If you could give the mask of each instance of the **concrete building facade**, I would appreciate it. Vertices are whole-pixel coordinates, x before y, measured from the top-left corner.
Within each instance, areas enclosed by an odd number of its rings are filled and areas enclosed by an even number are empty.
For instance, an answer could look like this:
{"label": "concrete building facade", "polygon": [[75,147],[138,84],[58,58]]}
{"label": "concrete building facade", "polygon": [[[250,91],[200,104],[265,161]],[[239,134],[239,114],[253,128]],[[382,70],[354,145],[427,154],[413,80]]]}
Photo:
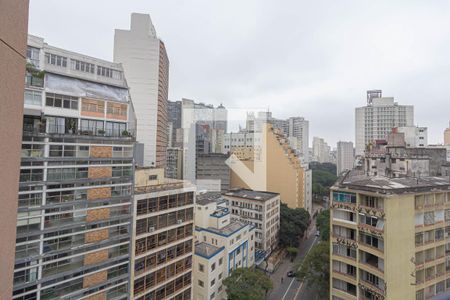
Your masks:
{"label": "concrete building facade", "polygon": [[[233,149],[230,162],[231,172],[230,188],[242,188],[279,193],[282,201],[292,208],[303,208],[312,213],[312,199],[311,170],[307,164],[303,164],[296,153],[290,146],[287,138],[277,129],[270,124],[265,124],[262,132],[258,133],[254,136],[255,147],[237,147]],[[246,170],[250,170],[253,175],[249,177]]]}
{"label": "concrete building facade", "polygon": [[330,146],[327,144],[323,138],[315,137],[313,137],[313,156],[312,160],[314,161],[321,162],[319,163],[331,162],[330,152],[331,150]]}
{"label": "concrete building facade", "polygon": [[4,299],[60,299],[64,297],[75,299],[103,299],[114,297],[125,300],[128,296],[129,284],[130,253],[133,182],[133,155],[135,120],[128,89],[121,65],[62,49],[46,44],[43,39],[29,35],[27,49],[30,59],[25,79],[23,127],[17,218],[17,228],[13,293]]}
{"label": "concrete building facade", "polygon": [[210,180],[219,181],[221,191],[226,191],[230,189],[230,169],[226,162],[230,155],[219,153],[211,153],[197,156],[196,173],[197,181],[202,180]]}
{"label": "concrete building facade", "polygon": [[202,195],[198,195],[196,206],[195,222],[196,226],[195,233],[195,251],[193,260],[194,264],[193,269],[193,281],[194,299],[199,300],[217,300],[227,299],[225,288],[222,281],[229,276],[234,269],[241,268],[250,268],[254,266],[255,260],[255,230],[253,225],[238,221],[232,220],[230,212],[225,200],[218,195],[212,195],[210,192]]}
{"label": "concrete building facade", "polygon": [[178,179],[183,179],[183,150],[180,148],[172,147],[168,147],[167,150],[167,159],[166,163],[165,172],[167,178]]}
{"label": "concrete building facade", "polygon": [[330,300],[345,299],[412,299],[421,300],[430,299],[438,295],[450,290],[450,279],[448,269],[450,265],[450,181],[444,177],[401,178],[371,177],[350,172],[342,176],[331,189],[330,268]]}
{"label": "concrete building facade", "polygon": [[398,127],[394,129],[396,132],[403,133],[404,135],[405,142],[407,147],[424,147],[428,146],[428,136],[427,131],[428,133],[427,127],[411,126],[407,126],[405,127]]}
{"label": "concrete building facade", "polygon": [[449,127],[444,130],[444,145],[446,146],[450,146],[450,121],[449,123]]}
{"label": "concrete building facade", "polygon": [[337,165],[336,163],[337,169],[337,175],[338,175],[344,171],[353,169],[355,157],[354,156],[354,151],[353,142],[349,142],[339,141],[337,144],[337,159],[336,157]]}
{"label": "concrete building facade", "polygon": [[[255,191],[247,189],[235,189],[223,194],[224,199],[228,201],[231,213],[231,219],[249,224],[255,227],[255,248],[264,251],[266,256],[270,254],[273,250],[277,248],[279,239],[280,219],[280,196],[278,193]],[[257,264],[259,259],[257,258]]]}
{"label": "concrete building facade", "polygon": [[27,58],[29,57],[27,49],[28,13],[29,1],[4,0],[0,4],[0,66],[0,102],[2,106],[0,110],[0,137],[3,142],[0,145],[1,156],[0,161],[2,168],[0,174],[2,202],[2,208],[0,212],[0,234],[2,238],[0,245],[0,264],[1,268],[0,277],[0,299],[10,299],[12,294],[14,262],[16,230],[16,213],[18,207],[17,194],[19,186],[19,175],[24,97],[24,81]]}
{"label": "concrete building facade", "polygon": [[115,29],[114,46],[114,61],[122,64],[124,70],[127,75],[127,80],[132,96],[138,122],[137,127],[137,139],[144,144],[144,166],[159,167],[164,167],[166,160],[166,150],[168,143],[168,121],[167,112],[169,73],[169,62],[164,43],[157,36],[149,15],[133,13],[131,17],[131,23],[130,30]]}
{"label": "concrete building facade", "polygon": [[358,157],[363,155],[367,145],[379,139],[386,139],[387,134],[391,132],[393,128],[397,127],[414,126],[414,107],[410,105],[400,105],[396,102],[394,102],[394,97],[382,97],[382,90],[371,90],[367,92],[367,106],[355,108],[355,153]]}
{"label": "concrete building facade", "polygon": [[184,181],[164,178],[164,169],[143,168],[135,171],[135,193],[134,197],[135,203],[132,245],[133,252],[131,260],[131,271],[129,275],[131,279],[130,299],[142,300],[147,299],[167,299],[188,300],[192,299],[192,268],[194,217],[195,187]]}

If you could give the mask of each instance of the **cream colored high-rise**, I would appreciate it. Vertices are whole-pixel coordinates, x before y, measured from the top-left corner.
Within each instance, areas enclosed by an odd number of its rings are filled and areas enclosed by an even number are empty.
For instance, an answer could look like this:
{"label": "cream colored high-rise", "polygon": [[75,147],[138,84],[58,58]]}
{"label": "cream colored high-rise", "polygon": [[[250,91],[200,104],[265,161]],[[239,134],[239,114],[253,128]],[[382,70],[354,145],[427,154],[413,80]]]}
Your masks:
{"label": "cream colored high-rise", "polygon": [[122,30],[116,29],[114,40],[114,61],[122,64],[126,76],[137,118],[137,140],[144,145],[144,166],[159,167],[164,167],[166,162],[166,150],[168,143],[168,125],[167,116],[169,71],[169,62],[164,43],[157,36],[149,15],[134,13],[131,16],[131,25],[130,30]]}
{"label": "cream colored high-rise", "polygon": [[403,178],[371,177],[357,174],[353,171],[342,176],[331,189],[331,199],[330,258],[330,300],[346,299],[363,300],[430,299],[435,295],[449,292],[450,286],[450,183],[448,178],[442,177]]}
{"label": "cream colored high-rise", "polygon": [[450,121],[449,123],[449,127],[445,129],[444,134],[444,145],[449,146],[450,146]]}

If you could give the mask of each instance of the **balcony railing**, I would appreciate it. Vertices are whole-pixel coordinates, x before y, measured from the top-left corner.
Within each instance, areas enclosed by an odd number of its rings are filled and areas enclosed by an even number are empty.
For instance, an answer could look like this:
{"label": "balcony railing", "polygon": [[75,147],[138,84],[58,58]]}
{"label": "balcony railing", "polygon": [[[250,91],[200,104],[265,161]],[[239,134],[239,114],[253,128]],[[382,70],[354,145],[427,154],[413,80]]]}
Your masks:
{"label": "balcony railing", "polygon": [[107,137],[120,138],[135,138],[135,131],[131,129],[125,130],[105,130],[87,127],[77,126],[70,127],[62,125],[48,125],[47,128],[44,124],[35,126],[25,124],[23,127],[24,134],[51,134],[68,135],[91,136]]}

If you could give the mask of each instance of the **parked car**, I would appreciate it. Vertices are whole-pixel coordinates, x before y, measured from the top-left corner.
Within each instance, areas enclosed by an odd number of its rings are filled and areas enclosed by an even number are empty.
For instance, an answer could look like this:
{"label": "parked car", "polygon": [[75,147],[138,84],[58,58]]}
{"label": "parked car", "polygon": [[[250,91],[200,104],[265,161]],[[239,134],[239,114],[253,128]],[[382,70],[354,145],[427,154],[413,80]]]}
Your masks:
{"label": "parked car", "polygon": [[295,272],[293,271],[288,271],[287,273],[287,277],[295,277]]}
{"label": "parked car", "polygon": [[317,230],[315,234],[316,237],[319,237],[320,235],[320,231]]}

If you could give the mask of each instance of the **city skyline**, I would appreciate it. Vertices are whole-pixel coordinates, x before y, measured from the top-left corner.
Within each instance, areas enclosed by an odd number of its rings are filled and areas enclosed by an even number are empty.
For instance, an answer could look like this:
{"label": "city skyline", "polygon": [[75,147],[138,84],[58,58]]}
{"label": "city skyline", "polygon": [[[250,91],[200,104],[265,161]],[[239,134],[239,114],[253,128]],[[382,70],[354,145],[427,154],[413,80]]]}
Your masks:
{"label": "city skyline", "polygon": [[[365,105],[365,92],[369,89],[380,89],[400,103],[414,105],[416,110],[415,125],[428,127],[430,144],[443,143],[443,130],[448,126],[448,116],[442,112],[450,107],[445,91],[446,83],[450,77],[446,56],[450,24],[444,13],[450,4],[439,5],[410,2],[405,6],[401,2],[372,4],[351,2],[353,10],[348,10],[347,6],[330,3],[306,4],[289,2],[282,7],[256,1],[239,4],[240,11],[233,10],[234,4],[196,2],[205,9],[200,10],[191,5],[135,1],[131,3],[108,3],[108,14],[103,14],[105,2],[89,3],[90,14],[86,14],[81,1],[60,3],[56,1],[41,3],[31,1],[29,33],[45,37],[51,44],[111,61],[115,28],[128,28],[131,11],[149,13],[170,54],[170,74],[169,99],[178,100],[184,97],[216,105],[223,103],[227,108],[246,109],[256,107],[268,107],[278,119],[301,115],[310,121],[310,136],[322,136],[333,147],[338,140],[354,140],[354,108]],[[50,8],[56,16],[64,16],[64,26],[55,26],[56,18],[45,18]],[[284,32],[289,29],[291,37],[286,39]],[[426,17],[427,22],[415,22]]]}

